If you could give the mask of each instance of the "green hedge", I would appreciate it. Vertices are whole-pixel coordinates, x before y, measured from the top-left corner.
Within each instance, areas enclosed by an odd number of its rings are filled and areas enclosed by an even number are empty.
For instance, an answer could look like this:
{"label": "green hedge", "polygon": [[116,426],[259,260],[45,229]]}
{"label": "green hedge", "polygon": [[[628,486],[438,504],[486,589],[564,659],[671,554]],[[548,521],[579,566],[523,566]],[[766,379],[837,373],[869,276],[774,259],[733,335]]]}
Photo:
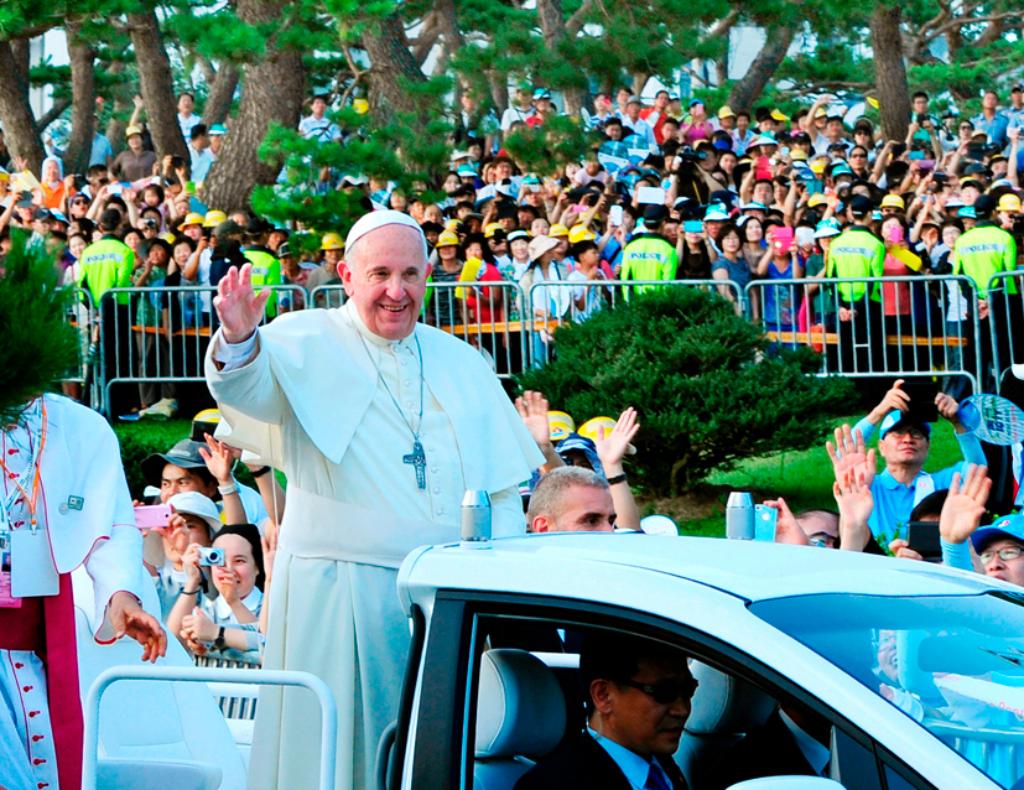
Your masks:
{"label": "green hedge", "polygon": [[803,449],[821,442],[835,415],[849,413],[854,395],[847,380],[814,376],[820,360],[808,349],[770,353],[758,328],[735,314],[732,304],[716,294],[693,288],[664,288],[634,296],[629,302],[558,331],[555,359],[541,369],[528,372],[518,379],[523,388],[543,391],[554,409],[565,409],[579,422],[598,415],[615,416],[629,404],[638,408],[641,426],[631,475],[649,496],[677,495],[717,470],[729,469],[740,460],[772,452]]}
{"label": "green hedge", "polygon": [[[141,499],[146,483],[141,472],[141,462],[150,454],[156,452],[166,452],[177,442],[191,435],[191,420],[166,420],[165,421],[145,420],[137,422],[116,422],[113,427],[119,441],[123,463],[130,490],[133,497]],[[251,474],[245,466],[238,464],[235,471],[236,479],[248,485],[253,486]]]}

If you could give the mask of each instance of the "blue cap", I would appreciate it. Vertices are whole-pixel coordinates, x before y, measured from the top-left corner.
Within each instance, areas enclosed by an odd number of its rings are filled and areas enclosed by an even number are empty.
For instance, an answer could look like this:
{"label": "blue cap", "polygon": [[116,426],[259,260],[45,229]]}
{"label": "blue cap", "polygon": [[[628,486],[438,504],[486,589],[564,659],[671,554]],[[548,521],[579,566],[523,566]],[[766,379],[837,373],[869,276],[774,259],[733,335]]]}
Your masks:
{"label": "blue cap", "polygon": [[713,144],[715,149],[721,151],[732,151],[732,145],[730,141],[722,138],[718,138]]}
{"label": "blue cap", "polygon": [[536,88],[533,93],[533,100],[551,99],[551,94],[549,90],[545,88]]}
{"label": "blue cap", "polygon": [[556,451],[565,460],[566,454],[571,451],[579,451],[583,453],[595,472],[604,476],[603,467],[598,456],[595,443],[590,439],[575,432],[572,432],[564,439],[557,444]]}
{"label": "blue cap", "polygon": [[893,410],[888,413],[881,423],[879,435],[880,439],[884,439],[888,432],[897,427],[904,426],[914,427],[920,429],[926,436],[930,438],[931,427],[929,423],[919,421],[910,414],[897,410]]}
{"label": "blue cap", "polygon": [[458,167],[456,172],[459,177],[476,177],[477,174],[475,168],[471,165],[467,164],[463,164]]}
{"label": "blue cap", "polygon": [[714,203],[709,205],[704,216],[704,221],[717,221],[724,222],[729,220],[729,214],[725,206],[719,203]]}
{"label": "blue cap", "polygon": [[976,212],[973,206],[964,206],[958,210],[957,215],[960,218],[967,218],[976,219]]}
{"label": "blue cap", "polygon": [[219,123],[214,123],[216,124],[211,125],[208,131],[209,136],[223,136],[227,134],[227,129],[224,125]]}
{"label": "blue cap", "polygon": [[980,553],[986,545],[1001,539],[1011,539],[1024,545],[1024,515],[1014,514],[998,518],[990,525],[976,529],[971,535],[971,541],[975,551]]}
{"label": "blue cap", "polygon": [[841,161],[833,167],[831,174],[833,178],[834,178],[840,175],[853,175],[853,171],[851,169],[846,163]]}
{"label": "blue cap", "polygon": [[836,236],[841,234],[842,230],[841,226],[838,220],[833,217],[829,217],[818,223],[815,229],[815,238],[831,237]]}

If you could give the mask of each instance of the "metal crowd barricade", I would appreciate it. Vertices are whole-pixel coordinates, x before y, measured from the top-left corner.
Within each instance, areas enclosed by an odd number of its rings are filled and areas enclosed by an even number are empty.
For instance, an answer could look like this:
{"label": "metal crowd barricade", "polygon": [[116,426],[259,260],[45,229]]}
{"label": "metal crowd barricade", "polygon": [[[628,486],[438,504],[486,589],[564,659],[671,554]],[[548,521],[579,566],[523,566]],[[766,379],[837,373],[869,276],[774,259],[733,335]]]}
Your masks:
{"label": "metal crowd barricade", "polygon": [[994,275],[989,282],[986,300],[988,305],[988,338],[981,338],[982,344],[987,341],[991,350],[994,392],[997,392],[1004,376],[1012,370],[1019,378],[1024,378],[1024,296],[1024,271],[1018,270]]}
{"label": "metal crowd barricade", "polygon": [[83,390],[82,395],[86,403],[101,410],[102,388],[101,384],[102,376],[97,374],[96,367],[98,363],[99,322],[97,313],[89,290],[68,285],[69,299],[65,320],[79,333],[80,339],[78,364],[62,379],[63,383],[76,385]]}
{"label": "metal crowd barricade", "polygon": [[888,276],[872,278],[818,278],[755,280],[746,286],[748,302],[759,309],[752,311],[773,347],[808,346],[821,353],[822,374],[855,377],[905,377],[942,375],[965,378],[974,392],[978,392],[981,383],[979,354],[980,340],[976,311],[970,310],[962,294],[973,285],[963,276]]}
{"label": "metal crowd barricade", "polygon": [[428,283],[420,320],[462,339],[486,355],[499,378],[508,378],[525,370],[527,357],[525,331],[521,317],[524,295],[518,283],[501,280],[491,281]]}
{"label": "metal crowd barricade", "polygon": [[[204,381],[204,357],[212,334],[218,324],[211,304],[216,288],[191,286],[113,288],[104,293],[100,306],[100,363],[105,414],[112,417],[118,404],[112,397],[112,386],[128,384],[173,384]],[[306,293],[298,285],[265,286],[274,293],[267,305],[265,322],[283,313],[286,302],[294,303]]]}
{"label": "metal crowd barricade", "polygon": [[343,285],[339,284],[316,286],[310,293],[307,302],[307,308],[327,308],[327,309],[340,307],[346,302],[347,296]]}
{"label": "metal crowd barricade", "polygon": [[582,280],[547,281],[535,283],[530,287],[527,301],[532,322],[529,331],[530,362],[533,367],[540,367],[551,359],[556,330],[562,325],[582,322],[604,309],[614,309],[617,305],[628,301],[632,293],[641,293],[644,289],[661,288],[696,287],[715,292],[732,302],[738,314],[744,313],[744,293],[738,284],[730,280],[701,279],[697,280]]}

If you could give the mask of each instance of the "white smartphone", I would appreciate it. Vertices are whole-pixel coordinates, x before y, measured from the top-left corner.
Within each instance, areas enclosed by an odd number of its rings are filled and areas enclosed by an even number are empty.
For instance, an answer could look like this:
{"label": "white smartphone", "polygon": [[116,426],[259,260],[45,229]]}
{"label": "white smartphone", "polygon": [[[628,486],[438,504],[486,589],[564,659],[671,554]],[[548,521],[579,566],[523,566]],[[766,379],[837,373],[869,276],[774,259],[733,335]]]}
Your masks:
{"label": "white smartphone", "polygon": [[622,225],[624,210],[622,205],[617,204],[612,206],[609,211],[609,217],[611,225],[615,227],[618,227]]}
{"label": "white smartphone", "polygon": [[639,204],[646,204],[665,205],[666,193],[665,189],[658,187],[640,187],[637,192],[637,200]]}

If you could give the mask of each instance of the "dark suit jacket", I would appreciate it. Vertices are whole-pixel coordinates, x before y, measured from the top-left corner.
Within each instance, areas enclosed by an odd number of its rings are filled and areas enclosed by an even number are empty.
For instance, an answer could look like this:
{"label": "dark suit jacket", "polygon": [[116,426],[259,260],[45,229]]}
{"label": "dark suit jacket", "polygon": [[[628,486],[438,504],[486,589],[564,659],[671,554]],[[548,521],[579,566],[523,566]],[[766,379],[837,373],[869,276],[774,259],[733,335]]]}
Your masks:
{"label": "dark suit jacket", "polygon": [[[582,734],[565,742],[521,777],[515,786],[515,790],[571,790],[575,788],[590,790],[632,790],[625,776],[605,750],[590,735]],[[659,758],[660,763],[672,782],[673,790],[687,790],[685,779],[671,758]]]}
{"label": "dark suit jacket", "polygon": [[752,730],[731,748],[727,750],[709,770],[701,771],[701,777],[695,783],[700,790],[717,790],[748,779],[779,775],[817,775],[804,757],[792,734],[776,710],[761,727]]}

